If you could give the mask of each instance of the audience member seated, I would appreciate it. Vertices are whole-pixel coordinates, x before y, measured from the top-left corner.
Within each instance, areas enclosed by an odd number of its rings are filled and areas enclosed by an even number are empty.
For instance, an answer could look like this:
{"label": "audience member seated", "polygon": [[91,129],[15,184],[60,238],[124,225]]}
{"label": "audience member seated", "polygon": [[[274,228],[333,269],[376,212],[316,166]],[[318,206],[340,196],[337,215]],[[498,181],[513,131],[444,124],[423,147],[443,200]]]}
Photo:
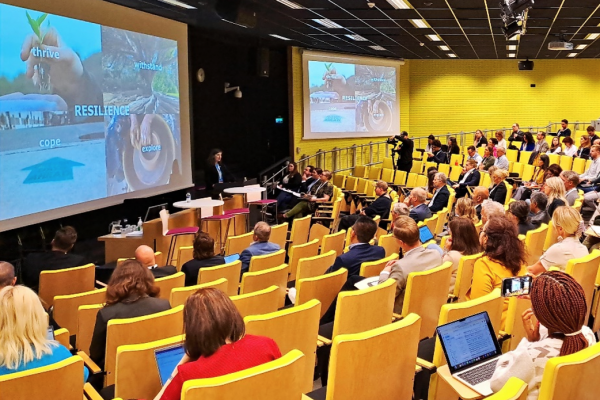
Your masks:
{"label": "audience member seated", "polygon": [[388,193],[388,186],[386,182],[382,181],[378,181],[375,185],[375,194],[379,197],[367,207],[362,209],[354,215],[348,215],[341,218],[339,225],[339,230],[351,228],[360,215],[365,215],[373,219],[376,216],[380,216],[380,225],[384,230],[388,224],[382,220],[388,219],[390,213],[391,203],[392,201]]}
{"label": "audience member seated", "polygon": [[478,186],[473,190],[472,199],[478,219],[480,220],[482,219],[481,215],[482,203],[489,198],[489,190],[482,186]]}
{"label": "audience member seated", "polygon": [[540,154],[534,162],[535,167],[534,172],[532,178],[529,182],[525,182],[523,185],[518,188],[513,197],[516,200],[525,200],[530,198],[533,189],[539,188],[543,183],[547,177],[546,172],[549,166],[549,157],[545,154]]}
{"label": "audience member seated", "polygon": [[472,200],[468,197],[464,197],[457,200],[455,210],[455,214],[456,218],[460,218],[470,220],[474,224],[480,221],[478,216],[476,208]]}
{"label": "audience member seated", "polygon": [[600,139],[600,138],[595,132],[595,127],[591,125],[586,128],[589,139],[590,144],[592,144],[593,145],[596,140]]}
{"label": "audience member seated", "polygon": [[571,135],[571,131],[568,127],[568,120],[564,119],[562,120],[561,121],[561,127],[558,131],[557,133],[550,133],[551,136],[564,137],[570,137]]}
{"label": "audience member seated", "polygon": [[512,148],[516,149],[516,147],[511,143],[514,141],[523,141],[523,138],[525,134],[523,131],[521,131],[518,123],[514,123],[512,126],[512,131],[509,138],[509,144],[510,142],[509,148]]}
{"label": "audience member seated", "polygon": [[448,164],[448,157],[447,153],[443,152],[441,149],[442,146],[440,141],[436,139],[436,140],[433,141],[432,146],[432,150],[431,152],[427,152],[428,156],[427,161],[430,162]]}
{"label": "audience member seated", "polygon": [[[492,138],[489,143],[489,147],[491,147],[492,151],[491,155],[492,154],[496,159],[498,157],[497,152],[498,145],[498,141],[496,138]],[[505,149],[507,148],[505,147],[504,147]]]}
{"label": "audience member seated", "polygon": [[550,217],[552,217],[555,209],[560,206],[563,206],[567,204],[567,201],[565,197],[565,187],[563,181],[558,177],[554,177],[547,179],[542,189],[544,193],[548,196],[548,203],[546,211]]}
{"label": "audience member seated", "polygon": [[159,267],[156,262],[155,253],[152,248],[146,245],[142,245],[137,248],[135,252],[135,259],[139,262],[145,267],[149,269],[155,278],[160,278],[175,274],[177,271],[176,267],[168,265]]}
{"label": "audience member seated", "polygon": [[427,194],[424,189],[420,188],[414,188],[404,202],[406,204],[410,207],[412,207],[409,215],[416,223],[423,221],[428,218],[432,216],[431,210],[429,208],[425,203],[427,198]]}
{"label": "audience member seated", "polygon": [[495,157],[493,155],[493,148],[489,146],[486,146],[484,152],[484,156],[478,168],[479,170],[483,170],[488,171],[490,167],[494,166],[496,161]]}
{"label": "audience member seated", "polygon": [[2,261],[0,261],[0,289],[1,289],[7,286],[12,286],[16,285],[17,278],[16,278],[14,266],[10,263]]}
{"label": "audience member seated", "polygon": [[[283,214],[283,218],[300,218],[304,216],[304,214],[313,213],[317,208],[319,202],[326,202],[330,200],[333,194],[333,185],[329,182],[332,176],[331,172],[328,170],[323,170],[319,177],[319,181],[312,186],[307,196],[296,204],[292,209]],[[318,167],[315,171],[319,171]]]}
{"label": "audience member seated", "polygon": [[509,167],[509,162],[505,154],[506,154],[506,149],[502,147],[497,147],[497,157],[494,164],[497,168],[508,171]]}
{"label": "audience member seated", "polygon": [[507,189],[505,181],[509,174],[507,170],[502,169],[498,169],[492,173],[492,178],[493,186],[489,193],[489,198],[494,201],[495,201],[505,205],[507,193]]}
{"label": "audience member seated", "polygon": [[[305,178],[302,183],[299,189],[301,193],[308,193],[312,186],[319,181],[319,177],[322,173],[322,169],[313,167],[309,165],[305,168],[303,178]],[[309,173],[308,178],[306,175],[308,171]]]}
{"label": "audience member seated", "polygon": [[595,185],[600,184],[600,146],[592,146],[590,154],[592,160],[593,160],[591,165],[589,169],[579,176],[580,180],[580,186],[577,188],[581,190],[585,193],[590,192],[595,190]]}
{"label": "audience member seated", "polygon": [[491,389],[497,393],[511,377],[519,378],[528,384],[528,400],[537,400],[546,363],[550,358],[572,354],[593,345],[596,341],[593,333],[585,324],[587,313],[585,293],[580,285],[570,276],[558,271],[545,273],[533,281],[530,294],[532,307],[524,312],[522,316],[523,325],[527,336],[521,340],[516,349],[502,355],[497,362],[495,371],[491,381]]}
{"label": "audience member seated", "polygon": [[584,224],[579,213],[574,209],[568,206],[561,206],[556,209],[552,218],[553,228],[556,232],[557,236],[557,242],[548,248],[540,258],[537,263],[527,268],[529,274],[536,276],[546,271],[552,266],[559,267],[561,271],[565,271],[568,261],[572,259],[584,257],[589,254],[588,250],[579,240],[584,230]]}
{"label": "audience member seated", "polygon": [[[47,338],[48,318],[38,296],[30,289],[24,286],[14,286],[10,285],[0,289],[0,376],[47,366],[67,359],[72,356],[69,350],[57,342]],[[84,380],[88,379],[88,370],[84,366]],[[53,397],[49,393],[48,398]],[[83,381],[80,386],[83,388]]]}
{"label": "audience member seated", "polygon": [[[297,192],[302,184],[302,177],[298,171],[296,163],[290,162],[287,168],[288,174],[284,176],[279,186],[277,187]],[[281,190],[277,197],[277,203],[278,209],[285,210],[287,209],[290,203],[294,198],[295,196],[290,193]]]}
{"label": "audience member seated", "polygon": [[570,137],[566,137],[562,140],[563,146],[563,155],[565,155],[571,157],[575,157],[577,154],[578,148],[574,144],[574,140]]}
{"label": "audience member seated", "polygon": [[565,186],[566,194],[565,192],[565,197],[567,200],[569,206],[573,206],[575,202],[579,196],[577,189],[577,187],[580,181],[579,176],[576,172],[570,170],[566,170],[561,172],[559,176],[562,180]]}
{"label": "audience member seated", "polygon": [[445,249],[445,253],[443,257],[442,262],[452,261],[452,273],[449,290],[450,295],[454,292],[455,284],[460,260],[462,256],[467,256],[479,253],[481,249],[478,236],[477,231],[472,221],[466,218],[454,218],[448,225],[450,237],[446,240]]}
{"label": "audience member seated", "polygon": [[391,216],[392,214],[392,222],[393,224],[400,215],[408,216],[410,212],[410,209],[408,205],[402,202],[398,202],[393,205],[391,212],[392,210]]}
{"label": "audience member seated", "polygon": [[269,242],[271,231],[271,227],[265,222],[260,221],[254,226],[253,235],[254,242],[240,254],[240,260],[242,263],[241,274],[248,272],[251,259],[254,256],[258,256],[270,254],[275,252],[281,250],[280,246],[275,243]]}
{"label": "audience member seated", "polygon": [[432,153],[433,151],[433,143],[436,139],[434,135],[429,135],[428,138],[428,142],[425,148],[425,153]]}
{"label": "audience member seated", "polygon": [[548,168],[545,174],[544,178],[544,182],[548,179],[552,177],[559,177],[562,172],[562,167],[558,164],[551,164]]}
{"label": "audience member seated", "polygon": [[498,130],[495,134],[495,138],[497,142],[496,145],[500,147],[507,148],[507,143],[505,139],[504,138],[504,133],[502,130]]}
{"label": "audience member seated", "polygon": [[529,215],[530,209],[529,205],[523,200],[519,200],[510,203],[508,209],[506,213],[507,218],[516,224],[518,229],[518,234],[522,235],[526,235],[530,231],[535,229],[539,226],[534,225],[529,219]]}
{"label": "audience member seated", "polygon": [[138,317],[168,310],[170,306],[168,300],[156,298],[161,290],[154,283],[154,278],[150,271],[135,260],[127,260],[122,263],[113,273],[107,287],[106,296],[106,302],[103,309],[98,312],[90,347],[90,358],[103,369],[105,358],[106,339],[108,322],[112,319],[118,319]]}
{"label": "audience member seated", "polygon": [[209,267],[225,264],[225,260],[223,256],[214,254],[214,239],[207,233],[200,231],[195,235],[193,246],[193,259],[183,264],[181,271],[185,273],[185,286],[193,286],[198,284],[198,277],[200,268]]}
{"label": "audience member seated", "polygon": [[[544,154],[548,151],[549,147],[549,146],[545,139],[546,133],[543,131],[539,131],[536,136],[537,140],[534,150],[533,159],[539,155],[540,154]],[[531,161],[529,161],[529,164],[531,164]]]}
{"label": "audience member seated", "polygon": [[533,151],[535,148],[535,142],[533,136],[530,132],[526,132],[523,137],[523,142],[520,147],[519,151]]}
{"label": "audience member seated", "polygon": [[552,142],[550,147],[546,153],[547,154],[558,154],[562,152],[562,147],[561,149],[560,141],[559,137],[554,137],[553,139],[552,137]]}
{"label": "audience member seated", "polygon": [[171,376],[155,399],[166,400],[180,400],[184,383],[188,380],[218,377],[250,368],[272,361],[281,357],[281,353],[275,341],[266,337],[245,334],[245,327],[244,322],[236,307],[226,294],[214,288],[208,288],[199,290],[190,296],[186,302],[183,315],[185,337],[184,342],[185,354]]}
{"label": "audience member seated", "polygon": [[548,197],[541,191],[536,191],[531,195],[530,202],[530,209],[529,218],[531,223],[537,227],[538,227],[542,224],[548,224],[550,220],[550,216],[548,214],[546,210],[548,202]]}
{"label": "audience member seated", "polygon": [[32,253],[28,255],[25,261],[25,267],[23,270],[23,280],[25,285],[37,291],[39,284],[39,276],[42,271],[51,270],[57,270],[75,267],[84,265],[84,257],[70,253],[77,239],[77,232],[72,226],[65,226],[57,231],[51,243],[51,249],[49,252],[37,253]]}
{"label": "audience member seated", "polygon": [[477,153],[475,146],[469,146],[467,149],[468,156],[466,161],[473,160],[476,162],[476,167],[479,167],[483,160],[483,157]]}
{"label": "audience member seated", "polygon": [[435,166],[429,166],[427,170],[427,175],[426,173],[428,183],[427,185],[427,189],[428,197],[433,196],[435,189],[434,183],[435,175],[439,172]]}
{"label": "audience member seated", "polygon": [[[467,299],[475,299],[490,293],[495,289],[501,289],[503,278],[526,275],[526,255],[523,242],[519,239],[516,225],[504,217],[493,217],[486,222],[481,231],[480,242],[484,253],[483,257],[477,260],[474,266],[473,278],[471,287],[467,293]],[[504,301],[501,329],[504,329],[504,324],[508,307],[508,298]]]}
{"label": "audience member seated", "polygon": [[462,173],[459,178],[459,182],[453,185],[456,192],[456,198],[461,198],[465,196],[468,192],[467,188],[471,186],[478,186],[480,179],[480,173],[476,169],[477,165],[477,161],[473,159],[469,159],[466,163]]}
{"label": "audience member seated", "polygon": [[580,146],[576,153],[576,157],[587,159],[591,158],[591,146],[594,144],[590,142],[590,140],[589,136],[582,136],[580,139]]}
{"label": "audience member seated", "polygon": [[505,210],[503,205],[490,199],[489,199],[482,202],[481,213],[481,221],[484,226],[490,219],[494,217],[505,218]]}
{"label": "audience member seated", "polygon": [[428,207],[432,214],[437,212],[448,206],[448,201],[450,196],[450,192],[447,186],[447,178],[445,174],[439,172],[435,174],[433,181],[433,185],[435,189],[433,196],[429,202]]}
{"label": "audience member seated", "polygon": [[474,143],[474,147],[479,148],[477,147],[487,146],[488,141],[487,140],[482,131],[478,129],[475,133]]}
{"label": "audience member seated", "polygon": [[458,146],[456,138],[451,136],[451,137],[448,138],[448,144],[447,142],[448,148],[448,152],[450,155],[453,154],[460,154],[460,147]]}
{"label": "audience member seated", "polygon": [[303,173],[301,176],[302,183],[304,183],[311,178],[314,170],[314,166],[310,165],[309,165],[304,168]]}

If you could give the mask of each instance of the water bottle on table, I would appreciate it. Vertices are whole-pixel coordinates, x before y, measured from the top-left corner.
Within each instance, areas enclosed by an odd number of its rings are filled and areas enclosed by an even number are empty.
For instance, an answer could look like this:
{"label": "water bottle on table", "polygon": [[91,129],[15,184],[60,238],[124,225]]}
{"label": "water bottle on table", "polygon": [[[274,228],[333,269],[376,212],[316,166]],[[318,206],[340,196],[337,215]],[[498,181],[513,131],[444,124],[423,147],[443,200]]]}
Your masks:
{"label": "water bottle on table", "polygon": [[188,192],[186,195],[186,201],[188,204],[191,200],[191,194]]}

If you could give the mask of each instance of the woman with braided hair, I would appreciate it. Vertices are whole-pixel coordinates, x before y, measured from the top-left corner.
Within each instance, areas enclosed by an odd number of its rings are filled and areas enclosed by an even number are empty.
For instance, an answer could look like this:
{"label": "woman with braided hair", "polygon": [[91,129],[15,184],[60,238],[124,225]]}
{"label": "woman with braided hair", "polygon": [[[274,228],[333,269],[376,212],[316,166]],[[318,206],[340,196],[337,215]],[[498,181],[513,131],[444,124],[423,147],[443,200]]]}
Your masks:
{"label": "woman with braided hair", "polygon": [[570,276],[562,272],[554,271],[544,273],[533,281],[530,295],[532,304],[532,308],[523,312],[522,319],[527,336],[521,341],[516,349],[501,356],[498,361],[495,372],[491,381],[491,387],[494,392],[500,390],[510,377],[516,377],[528,383],[529,389],[527,400],[537,400],[546,363],[550,358],[572,354],[593,345],[596,341],[592,331],[584,324],[587,311],[587,306],[584,292],[581,286]]}

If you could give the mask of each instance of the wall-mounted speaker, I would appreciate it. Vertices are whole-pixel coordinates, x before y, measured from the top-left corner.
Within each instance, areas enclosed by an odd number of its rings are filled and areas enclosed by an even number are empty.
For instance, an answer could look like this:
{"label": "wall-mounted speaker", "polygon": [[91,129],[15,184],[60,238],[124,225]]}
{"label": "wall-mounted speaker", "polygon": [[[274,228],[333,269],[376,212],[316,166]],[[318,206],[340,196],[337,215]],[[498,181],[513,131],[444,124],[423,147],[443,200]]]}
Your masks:
{"label": "wall-mounted speaker", "polygon": [[520,61],[518,64],[518,66],[519,70],[533,70],[534,66],[534,62],[529,60],[525,60],[527,61]]}
{"label": "wall-mounted speaker", "polygon": [[269,55],[270,57],[269,48],[261,47],[257,49],[256,57],[256,61],[257,75],[261,77],[269,77]]}

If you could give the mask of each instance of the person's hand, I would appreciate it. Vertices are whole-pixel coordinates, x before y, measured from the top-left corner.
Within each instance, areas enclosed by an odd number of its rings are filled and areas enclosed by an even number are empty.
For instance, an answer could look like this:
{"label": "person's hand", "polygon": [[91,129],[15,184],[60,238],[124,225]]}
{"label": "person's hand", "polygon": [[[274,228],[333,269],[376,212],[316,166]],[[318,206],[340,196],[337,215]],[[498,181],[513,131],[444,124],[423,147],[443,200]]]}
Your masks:
{"label": "person's hand", "polygon": [[137,115],[133,114],[130,114],[130,139],[132,147],[137,148],[141,147],[140,146],[140,127],[137,119]]}
{"label": "person's hand", "polygon": [[366,215],[365,212],[365,210],[363,209],[361,209],[360,214],[362,215]]}
{"label": "person's hand", "polygon": [[451,186],[456,189],[457,188],[459,187],[459,184],[454,184],[456,185]]}
{"label": "person's hand", "polygon": [[427,153],[429,157],[433,157],[434,156],[433,153],[428,153],[430,152]]}
{"label": "person's hand", "polygon": [[141,127],[141,131],[140,129],[141,137],[140,135],[141,146],[149,146],[152,142],[152,135],[151,126],[155,116],[154,114],[148,114],[143,117]]}
{"label": "person's hand", "polygon": [[406,197],[404,201],[404,204],[409,205],[410,203],[411,196],[410,195]]}
{"label": "person's hand", "polygon": [[311,196],[311,201],[316,201],[317,199],[317,197],[315,196]]}
{"label": "person's hand", "polygon": [[522,314],[522,320],[528,341],[533,342],[539,341],[540,337],[539,328],[539,323],[533,312],[531,308],[526,310]]}
{"label": "person's hand", "polygon": [[[83,66],[79,57],[73,50],[67,47],[57,31],[54,27],[50,27],[46,32],[43,39],[43,43],[39,43],[38,37],[33,33],[27,36],[23,42],[20,56],[22,61],[26,62],[26,77],[33,80],[34,85],[39,86],[42,82],[42,78],[38,66],[41,62],[48,65],[50,70],[47,72],[51,78],[52,87],[54,92],[64,98],[72,97],[79,94],[80,87],[84,72]],[[41,57],[31,54],[34,48],[47,51],[55,57]]]}
{"label": "person's hand", "polygon": [[394,265],[396,261],[388,261],[388,262],[384,268],[382,272],[384,271],[390,273],[393,265]]}

